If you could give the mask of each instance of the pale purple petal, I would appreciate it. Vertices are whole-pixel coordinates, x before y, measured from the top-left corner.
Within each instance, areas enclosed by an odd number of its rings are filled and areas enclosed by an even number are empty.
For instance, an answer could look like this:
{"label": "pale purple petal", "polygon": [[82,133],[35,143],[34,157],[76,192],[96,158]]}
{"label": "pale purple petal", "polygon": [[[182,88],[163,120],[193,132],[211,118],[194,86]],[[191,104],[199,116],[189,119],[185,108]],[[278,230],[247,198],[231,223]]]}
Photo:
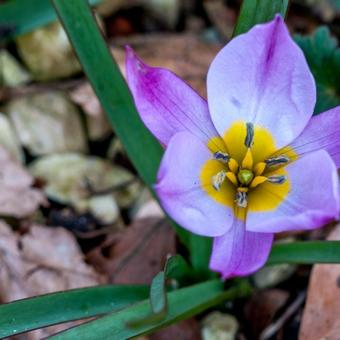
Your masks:
{"label": "pale purple petal", "polygon": [[204,144],[195,136],[187,132],[180,132],[171,139],[160,166],[158,177],[158,183],[155,188],[161,203],[166,212],[180,225],[190,231],[200,235],[209,236],[218,236],[223,234],[230,228],[232,221],[232,210],[228,207],[218,203],[211,198],[202,188],[200,184],[200,172],[203,165],[207,160],[212,158],[212,154]]}
{"label": "pale purple petal", "polygon": [[278,148],[285,146],[294,140],[302,131],[313,113],[316,97],[315,83],[310,72],[303,53],[291,38],[282,18],[278,15],[274,20],[266,24],[257,25],[247,33],[235,38],[220,51],[210,66],[207,82],[208,102],[211,115],[216,128],[222,136],[233,122],[241,120],[254,123],[266,128],[273,134]]}
{"label": "pale purple petal", "polygon": [[[309,154],[288,165],[286,168],[291,186],[291,190],[281,203],[276,209],[266,212],[251,212],[251,201],[249,201],[249,205],[246,228],[250,231],[261,232],[278,232],[294,230],[307,230],[317,228],[338,218],[339,212],[339,183],[337,171],[333,161],[326,151],[321,150]],[[275,184],[272,184],[272,190],[268,190],[268,194],[275,195]]]}
{"label": "pale purple petal", "polygon": [[337,107],[316,116],[312,117],[302,134],[290,145],[298,155],[304,155],[304,154],[322,149],[326,150],[330,154],[338,169],[340,166],[340,126],[339,122],[340,116],[340,106]]}
{"label": "pale purple petal", "polygon": [[218,134],[211,120],[206,101],[199,95],[188,85],[174,74],[167,69],[149,67],[138,58],[131,48],[126,47],[126,72],[128,84],[133,95],[135,103],[141,118],[148,128],[163,145],[167,145],[174,134],[181,131],[189,131],[203,141],[207,141]]}
{"label": "pale purple petal", "polygon": [[214,271],[220,272],[224,280],[235,276],[243,276],[248,275],[256,271],[264,265],[270,252],[273,240],[273,234],[269,233],[261,233],[246,231],[244,221],[236,219],[231,229],[224,235],[214,239],[212,255],[210,261],[210,268]]}

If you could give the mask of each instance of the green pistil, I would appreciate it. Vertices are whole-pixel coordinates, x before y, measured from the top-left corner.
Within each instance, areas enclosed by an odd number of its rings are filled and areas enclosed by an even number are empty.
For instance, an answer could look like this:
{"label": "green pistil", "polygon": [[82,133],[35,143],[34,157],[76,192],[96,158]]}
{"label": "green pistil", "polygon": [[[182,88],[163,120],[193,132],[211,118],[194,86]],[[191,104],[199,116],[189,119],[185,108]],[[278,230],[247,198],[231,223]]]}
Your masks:
{"label": "green pistil", "polygon": [[250,183],[254,177],[254,175],[252,171],[251,170],[243,169],[239,171],[237,175],[238,179],[239,180],[241,184],[246,185],[250,184]]}

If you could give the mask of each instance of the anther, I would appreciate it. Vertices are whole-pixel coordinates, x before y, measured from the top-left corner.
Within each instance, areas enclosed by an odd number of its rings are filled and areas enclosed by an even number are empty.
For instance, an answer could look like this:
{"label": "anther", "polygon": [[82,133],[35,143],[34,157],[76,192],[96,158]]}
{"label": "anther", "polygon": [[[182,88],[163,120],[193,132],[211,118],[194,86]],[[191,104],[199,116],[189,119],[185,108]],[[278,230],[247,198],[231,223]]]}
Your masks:
{"label": "anther", "polygon": [[275,184],[282,184],[287,180],[287,176],[281,175],[272,175],[274,176],[269,176],[267,179],[268,182]]}
{"label": "anther", "polygon": [[268,179],[267,177],[263,176],[256,176],[251,183],[250,186],[251,189],[256,187],[261,184],[267,181]]}
{"label": "anther", "polygon": [[236,177],[235,173],[234,173],[230,171],[226,173],[226,177],[230,180],[230,182],[236,186],[238,185],[237,177]]}
{"label": "anther", "polygon": [[247,193],[243,191],[237,191],[236,196],[235,203],[236,201],[237,206],[242,208],[246,208],[248,204],[247,197]]}
{"label": "anther", "polygon": [[279,155],[281,156],[270,158],[268,158],[265,162],[267,166],[274,166],[279,165],[286,164],[290,161],[289,157],[288,157],[284,155]]}
{"label": "anther", "polygon": [[226,171],[224,170],[222,170],[212,177],[212,185],[215,190],[218,191],[220,190],[222,184],[226,178]]}
{"label": "anther", "polygon": [[230,156],[226,153],[219,151],[218,151],[214,153],[214,159],[220,161],[224,163],[228,163],[230,159]]}
{"label": "anther", "polygon": [[232,171],[233,173],[237,173],[239,167],[238,163],[235,159],[231,158],[230,159],[228,163],[228,166],[231,172]]}
{"label": "anther", "polygon": [[253,171],[254,171],[255,176],[258,176],[262,175],[266,167],[266,163],[264,162],[261,162],[257,163],[254,167]]}
{"label": "anther", "polygon": [[253,123],[247,122],[246,125],[247,133],[246,131],[245,145],[247,148],[251,148],[253,144],[254,134],[254,127]]}
{"label": "anther", "polygon": [[244,168],[249,169],[249,170],[253,168],[253,158],[252,153],[250,148],[248,148],[245,156],[243,160],[242,161],[242,168]]}

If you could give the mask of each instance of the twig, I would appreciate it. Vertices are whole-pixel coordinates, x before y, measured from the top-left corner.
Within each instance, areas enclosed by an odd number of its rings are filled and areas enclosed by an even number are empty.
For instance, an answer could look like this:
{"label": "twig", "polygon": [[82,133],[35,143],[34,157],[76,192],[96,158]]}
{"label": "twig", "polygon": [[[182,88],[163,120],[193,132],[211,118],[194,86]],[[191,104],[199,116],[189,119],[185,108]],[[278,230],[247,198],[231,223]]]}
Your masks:
{"label": "twig", "polygon": [[0,102],[9,100],[15,98],[39,93],[54,90],[68,90],[78,86],[85,82],[85,77],[80,79],[75,79],[58,81],[45,83],[37,83],[29,85],[21,86],[13,88],[8,87],[0,89]]}
{"label": "twig", "polygon": [[290,305],[282,315],[280,318],[270,325],[263,330],[259,338],[259,340],[267,340],[269,339],[281,329],[287,321],[300,307],[303,303],[306,297],[306,293],[302,291],[297,297],[294,302]]}

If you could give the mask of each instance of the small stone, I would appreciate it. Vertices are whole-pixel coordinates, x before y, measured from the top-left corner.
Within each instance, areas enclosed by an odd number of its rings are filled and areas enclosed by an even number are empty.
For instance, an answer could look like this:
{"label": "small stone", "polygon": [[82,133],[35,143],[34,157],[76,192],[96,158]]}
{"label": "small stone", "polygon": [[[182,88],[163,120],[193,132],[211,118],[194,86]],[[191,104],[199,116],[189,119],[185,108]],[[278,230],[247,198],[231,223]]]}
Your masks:
{"label": "small stone", "polygon": [[239,326],[236,318],[232,315],[219,312],[212,312],[203,319],[202,324],[202,329],[201,334],[203,340],[233,340],[236,338],[236,334]]}
{"label": "small stone", "polygon": [[109,194],[105,195],[95,196],[89,199],[89,209],[91,213],[103,223],[107,224],[111,224],[115,222],[119,217],[119,209],[116,201],[113,195]]}
{"label": "small stone", "polygon": [[14,87],[25,84],[31,80],[31,76],[7,50],[0,50],[0,85],[11,87]]}
{"label": "small stone", "polygon": [[73,205],[78,211],[84,212],[89,209],[91,203],[90,200],[103,195],[110,195],[114,197],[119,207],[123,208],[131,205],[136,198],[140,190],[140,184],[131,173],[121,167],[113,165],[107,161],[97,157],[90,157],[75,153],[65,153],[61,154],[55,154],[42,157],[32,163],[29,168],[30,172],[37,178],[41,179],[46,183],[44,190],[47,196],[61,203]]}
{"label": "small stone", "polygon": [[268,266],[261,269],[256,273],[254,274],[253,278],[256,288],[263,289],[273,287],[286,280],[290,278],[294,273],[296,269],[296,265],[286,264],[279,264],[281,265]]}
{"label": "small stone", "polygon": [[16,44],[20,55],[32,73],[35,79],[44,81],[54,79],[68,77],[81,71],[81,67],[74,53],[67,36],[62,26],[59,22],[54,22],[45,26],[20,36],[16,40]]}
{"label": "small stone", "polygon": [[21,143],[34,155],[44,155],[58,152],[75,151],[85,152],[87,149],[87,144],[83,127],[81,120],[80,113],[75,105],[70,102],[66,95],[58,91],[49,91],[51,92],[42,93],[15,99],[9,102],[4,109],[13,123]]}

